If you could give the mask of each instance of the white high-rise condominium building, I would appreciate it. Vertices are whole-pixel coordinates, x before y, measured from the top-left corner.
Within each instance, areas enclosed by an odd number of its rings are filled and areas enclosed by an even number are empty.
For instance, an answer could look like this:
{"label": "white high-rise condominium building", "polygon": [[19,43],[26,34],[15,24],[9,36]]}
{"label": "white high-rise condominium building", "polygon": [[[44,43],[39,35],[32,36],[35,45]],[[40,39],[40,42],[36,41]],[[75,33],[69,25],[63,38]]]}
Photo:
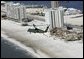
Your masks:
{"label": "white high-rise condominium building", "polygon": [[59,6],[59,1],[51,1],[51,7],[52,9],[60,7]]}
{"label": "white high-rise condominium building", "polygon": [[56,27],[61,28],[63,27],[64,23],[64,16],[63,18],[64,13],[62,8],[58,8],[56,9],[52,9],[46,10],[45,15],[45,20],[46,24],[50,25],[50,30]]}
{"label": "white high-rise condominium building", "polygon": [[20,23],[22,20],[22,19],[27,17],[26,12],[26,7],[22,5],[18,4],[20,3],[13,4],[15,3],[8,3],[6,4],[7,12],[7,17],[9,17],[15,19],[17,19]]}
{"label": "white high-rise condominium building", "polygon": [[26,7],[21,5],[20,7],[19,5],[19,15],[21,21],[23,18],[27,18],[26,11]]}
{"label": "white high-rise condominium building", "polygon": [[13,9],[11,7],[13,3],[14,2],[9,2],[11,3],[7,3],[5,4],[6,8],[6,13],[7,17],[11,17],[11,11],[12,13],[11,9]]}

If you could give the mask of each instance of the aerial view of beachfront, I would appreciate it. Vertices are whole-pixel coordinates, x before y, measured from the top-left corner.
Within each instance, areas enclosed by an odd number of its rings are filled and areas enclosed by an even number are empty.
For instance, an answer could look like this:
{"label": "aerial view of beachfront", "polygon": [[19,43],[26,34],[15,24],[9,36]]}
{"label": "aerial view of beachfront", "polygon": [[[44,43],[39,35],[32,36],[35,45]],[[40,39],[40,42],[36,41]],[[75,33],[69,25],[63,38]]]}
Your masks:
{"label": "aerial view of beachfront", "polygon": [[83,1],[1,1],[1,58],[83,58]]}

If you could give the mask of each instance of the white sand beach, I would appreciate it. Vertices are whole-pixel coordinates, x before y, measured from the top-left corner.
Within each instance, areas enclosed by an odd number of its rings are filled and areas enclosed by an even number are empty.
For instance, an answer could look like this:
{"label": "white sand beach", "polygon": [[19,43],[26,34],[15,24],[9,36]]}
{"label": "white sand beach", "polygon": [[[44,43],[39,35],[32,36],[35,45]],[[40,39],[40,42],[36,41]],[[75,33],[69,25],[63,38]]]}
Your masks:
{"label": "white sand beach", "polygon": [[[61,40],[57,38],[56,37],[54,41],[54,37],[50,36],[49,32],[43,34],[37,33],[31,33],[27,32],[28,28],[34,28],[31,26],[24,27],[20,25],[22,24],[13,21],[7,20],[1,20],[1,31],[2,29],[5,33],[5,34],[14,39],[18,41],[27,46],[29,46],[33,48],[38,55],[40,53],[37,51],[40,51],[44,53],[42,57],[45,58],[49,56],[49,57],[56,58],[83,58],[83,43],[80,41],[67,42],[63,40]],[[38,21],[40,24],[40,21],[35,20],[35,21],[30,22],[29,25],[32,25],[32,23],[36,23],[37,25]]]}

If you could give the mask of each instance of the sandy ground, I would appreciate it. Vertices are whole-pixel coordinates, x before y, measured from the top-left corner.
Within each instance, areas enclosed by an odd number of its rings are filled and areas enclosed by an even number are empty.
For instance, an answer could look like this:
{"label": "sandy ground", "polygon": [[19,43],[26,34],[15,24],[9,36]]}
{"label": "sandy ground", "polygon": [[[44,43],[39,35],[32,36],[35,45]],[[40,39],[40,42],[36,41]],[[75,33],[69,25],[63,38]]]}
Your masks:
{"label": "sandy ground", "polygon": [[[76,14],[78,15],[74,15],[64,16],[64,23],[75,25],[83,25],[83,14]],[[82,17],[79,17],[80,16]]]}
{"label": "sandy ground", "polygon": [[[27,46],[29,46],[33,48],[36,53],[38,53],[38,50],[43,52],[45,56],[43,57],[47,57],[48,54],[49,57],[60,58],[83,58],[83,43],[80,43],[80,41],[66,42],[57,38],[56,37],[54,41],[54,38],[51,36],[50,38],[49,32],[43,34],[35,33],[31,33],[27,32],[28,27],[29,28],[34,28],[31,26],[24,27],[20,26],[22,24],[11,21],[7,20],[1,20],[1,30],[5,31],[5,35],[6,34],[10,37],[15,39],[20,42],[26,45]],[[39,22],[35,20],[35,21],[29,23],[29,25],[33,25],[31,24],[35,23],[39,25],[41,25],[40,22],[41,24],[40,20]]]}
{"label": "sandy ground", "polygon": [[[42,8],[27,8],[26,11],[27,13],[35,13],[39,12],[40,13],[44,11],[44,9]],[[32,12],[32,11],[33,11],[34,12]]]}
{"label": "sandy ground", "polygon": [[50,57],[46,55],[42,52],[38,50],[37,49],[38,53],[36,52],[35,51],[32,47],[27,46],[23,44],[19,41],[15,40],[17,39],[11,38],[10,37],[6,35],[4,31],[1,31],[2,35],[1,33],[1,37],[5,38],[3,39],[6,40],[12,43],[16,46],[16,50],[18,46],[18,50],[19,49],[26,51],[26,54],[30,55],[29,54],[32,56],[34,57],[32,58],[43,58],[45,56],[47,58],[48,58]]}

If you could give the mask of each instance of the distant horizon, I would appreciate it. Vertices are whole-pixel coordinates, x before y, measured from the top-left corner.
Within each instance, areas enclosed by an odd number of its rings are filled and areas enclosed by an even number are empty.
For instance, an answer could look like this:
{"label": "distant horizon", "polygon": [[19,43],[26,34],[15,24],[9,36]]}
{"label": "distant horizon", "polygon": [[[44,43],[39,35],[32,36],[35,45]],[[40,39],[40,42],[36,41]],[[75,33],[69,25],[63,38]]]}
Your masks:
{"label": "distant horizon", "polygon": [[[83,11],[83,1],[71,1],[67,2],[60,2],[62,3],[61,6],[63,6],[67,8],[75,8],[80,10]],[[48,6],[46,7],[51,8],[51,4],[50,1],[12,1],[15,3],[20,3],[26,5],[39,5]]]}

